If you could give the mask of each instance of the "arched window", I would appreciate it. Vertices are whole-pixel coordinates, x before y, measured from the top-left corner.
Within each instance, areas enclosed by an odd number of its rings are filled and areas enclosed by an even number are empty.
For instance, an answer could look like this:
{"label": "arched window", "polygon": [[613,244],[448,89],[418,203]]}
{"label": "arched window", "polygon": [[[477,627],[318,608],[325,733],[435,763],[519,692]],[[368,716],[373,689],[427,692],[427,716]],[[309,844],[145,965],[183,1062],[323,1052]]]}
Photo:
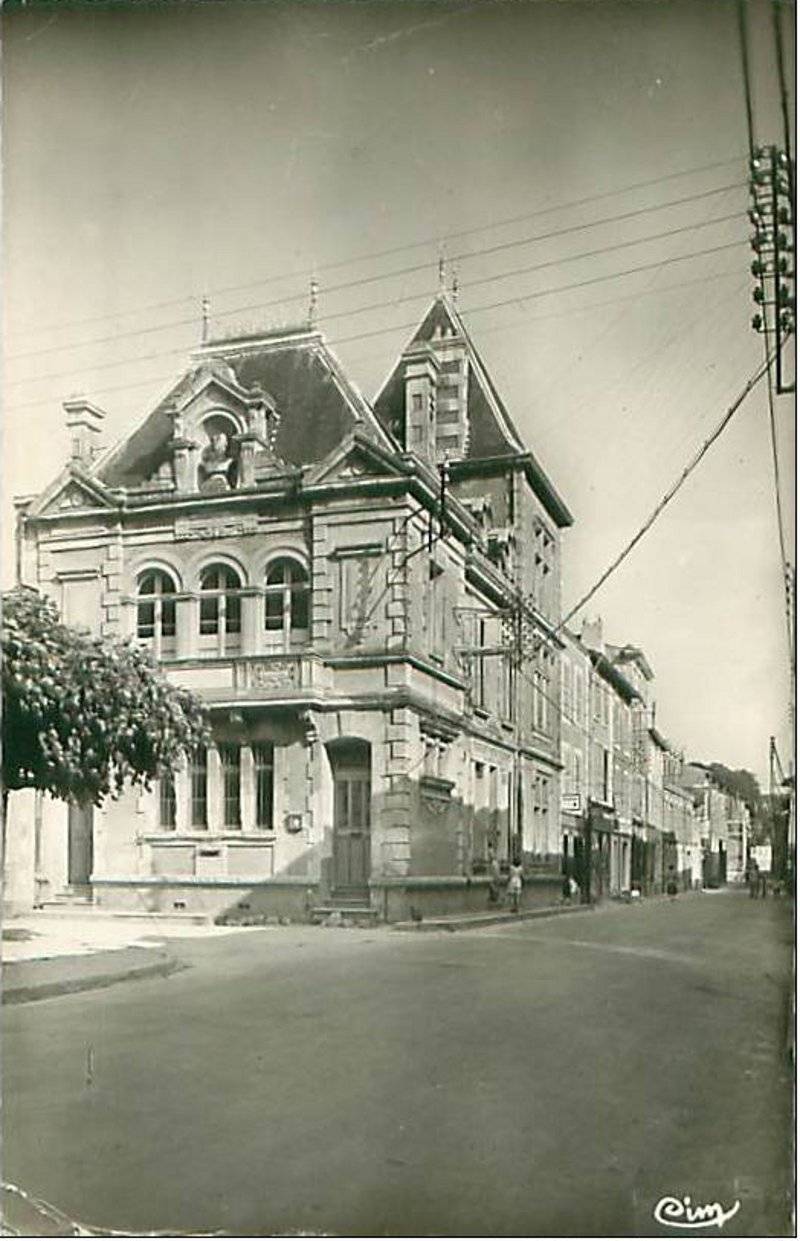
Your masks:
{"label": "arched window", "polygon": [[293,630],[307,630],[309,626],[309,589],[307,572],[299,562],[288,558],[282,558],[271,563],[267,569],[265,592],[265,628],[269,631],[282,631],[288,635]]}
{"label": "arched window", "polygon": [[235,570],[225,565],[210,565],[202,570],[200,578],[200,633],[204,635],[221,633],[236,634],[241,633],[241,604],[240,593],[242,584],[238,574]]}
{"label": "arched window", "polygon": [[176,611],[175,596],[177,589],[174,579],[165,571],[155,569],[144,572],[139,578],[137,585],[137,634],[138,638],[174,637],[176,630]]}

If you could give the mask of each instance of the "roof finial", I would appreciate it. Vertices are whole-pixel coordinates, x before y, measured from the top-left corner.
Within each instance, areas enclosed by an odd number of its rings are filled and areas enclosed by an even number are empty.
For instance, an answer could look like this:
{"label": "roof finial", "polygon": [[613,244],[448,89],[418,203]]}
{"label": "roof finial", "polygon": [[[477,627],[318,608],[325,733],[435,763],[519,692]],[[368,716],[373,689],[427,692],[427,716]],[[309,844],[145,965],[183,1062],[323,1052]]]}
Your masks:
{"label": "roof finial", "polygon": [[452,278],[451,293],[453,302],[456,307],[458,303],[459,287],[459,282],[458,271],[455,265],[452,266]]}
{"label": "roof finial", "polygon": [[201,340],[202,344],[206,344],[208,340],[209,334],[210,302],[208,295],[204,295],[202,299],[201,308],[202,321],[201,330]]}
{"label": "roof finial", "polygon": [[308,323],[308,327],[314,327],[317,321],[319,286],[316,277],[312,276],[310,281],[309,298]]}
{"label": "roof finial", "polygon": [[439,293],[443,295],[446,291],[446,261],[443,247],[440,248],[438,263],[438,271]]}

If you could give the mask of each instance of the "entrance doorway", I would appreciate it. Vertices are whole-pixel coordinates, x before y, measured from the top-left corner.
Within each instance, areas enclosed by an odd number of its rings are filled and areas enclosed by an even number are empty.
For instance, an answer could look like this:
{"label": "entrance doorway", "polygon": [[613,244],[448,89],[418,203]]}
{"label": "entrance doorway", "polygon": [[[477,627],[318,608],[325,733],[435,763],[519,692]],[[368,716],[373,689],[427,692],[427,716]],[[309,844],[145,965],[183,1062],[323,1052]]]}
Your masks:
{"label": "entrance doorway", "polygon": [[333,849],[333,885],[335,894],[340,897],[363,900],[368,898],[368,884],[370,871],[371,756],[369,743],[356,740],[344,740],[328,746],[333,775],[334,795]]}
{"label": "entrance doorway", "polygon": [[68,809],[68,884],[73,887],[88,887],[93,869],[93,806],[83,807],[70,803]]}

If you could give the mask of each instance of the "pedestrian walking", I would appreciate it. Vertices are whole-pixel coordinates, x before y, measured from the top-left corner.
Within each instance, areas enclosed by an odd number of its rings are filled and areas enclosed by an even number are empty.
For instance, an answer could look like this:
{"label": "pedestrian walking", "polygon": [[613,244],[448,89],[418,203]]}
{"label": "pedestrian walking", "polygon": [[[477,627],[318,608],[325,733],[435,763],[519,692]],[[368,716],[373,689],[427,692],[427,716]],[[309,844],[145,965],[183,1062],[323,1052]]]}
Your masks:
{"label": "pedestrian walking", "polygon": [[674,871],[674,866],[669,866],[669,873],[666,887],[666,891],[671,900],[676,899],[678,894],[678,887]]}
{"label": "pedestrian walking", "polygon": [[519,913],[520,902],[523,880],[523,876],[522,867],[519,860],[515,859],[509,869],[508,892],[509,899],[512,911],[515,913]]}
{"label": "pedestrian walking", "polygon": [[758,894],[758,879],[759,869],[757,864],[753,858],[750,858],[747,863],[746,876],[749,892],[750,899],[756,898]]}

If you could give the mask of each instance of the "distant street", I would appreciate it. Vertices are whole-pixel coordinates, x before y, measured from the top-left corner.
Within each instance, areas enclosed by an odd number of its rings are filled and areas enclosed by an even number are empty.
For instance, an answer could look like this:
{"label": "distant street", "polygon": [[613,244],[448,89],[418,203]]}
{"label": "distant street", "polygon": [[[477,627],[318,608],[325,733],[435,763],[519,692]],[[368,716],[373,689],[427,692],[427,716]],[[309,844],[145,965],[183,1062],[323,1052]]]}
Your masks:
{"label": "distant street", "polygon": [[178,945],[190,968],[170,977],[8,1008],[4,1013],[4,1177],[97,1228],[271,1234],[292,1231],[340,1234],[673,1235],[652,1220],[653,1205],[665,1194],[742,1206],[722,1236],[789,1235],[791,1069],[785,1046],[791,947],[790,907],[782,901],[752,901],[742,892],[720,892],[455,934],[286,927]]}

